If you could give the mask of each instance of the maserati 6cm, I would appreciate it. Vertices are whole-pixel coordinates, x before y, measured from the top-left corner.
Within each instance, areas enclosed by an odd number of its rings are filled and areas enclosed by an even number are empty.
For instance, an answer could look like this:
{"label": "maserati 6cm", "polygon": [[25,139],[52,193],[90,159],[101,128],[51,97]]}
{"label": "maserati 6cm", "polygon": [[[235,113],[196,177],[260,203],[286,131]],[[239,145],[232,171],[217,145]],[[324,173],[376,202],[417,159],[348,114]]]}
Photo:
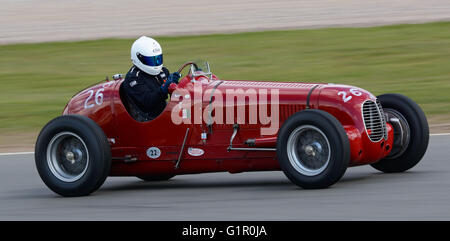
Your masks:
{"label": "maserati 6cm", "polygon": [[[403,172],[415,166],[422,158],[427,150],[429,135],[427,119],[418,105],[407,97],[399,94],[384,94],[376,97],[369,92],[360,88],[345,85],[312,83],[222,80],[210,72],[209,65],[202,71],[195,62],[188,62],[179,69],[180,74],[185,67],[190,67],[188,73],[180,81],[173,93],[185,93],[169,100],[165,109],[157,118],[150,120],[143,118],[142,111],[123,93],[121,86],[123,79],[120,75],[90,87],[76,94],[68,103],[60,116],[50,121],[39,134],[35,148],[35,162],[41,178],[50,189],[63,196],[81,196],[90,194],[99,188],[108,176],[135,176],[146,181],[164,181],[177,175],[210,172],[282,171],[295,184],[306,189],[326,188],[335,183],[342,177],[348,167],[370,164],[374,168],[383,172]],[[269,134],[261,132],[270,123],[253,123],[250,116],[242,121],[232,119],[234,123],[220,123],[209,120],[221,108],[230,108],[226,106],[211,108],[214,99],[230,90],[248,94],[248,89],[257,90],[257,103],[264,99],[260,95],[277,89],[277,111],[272,113],[277,119],[279,128]],[[199,104],[192,103],[192,109],[196,108],[206,113],[206,119],[200,123],[183,121],[191,117],[188,108],[180,108],[180,102],[196,95],[194,86],[199,86],[204,93],[210,93],[210,98],[203,98]],[[247,115],[252,101],[246,100],[233,109],[244,108]],[[182,123],[173,122],[173,113],[179,113]]]}

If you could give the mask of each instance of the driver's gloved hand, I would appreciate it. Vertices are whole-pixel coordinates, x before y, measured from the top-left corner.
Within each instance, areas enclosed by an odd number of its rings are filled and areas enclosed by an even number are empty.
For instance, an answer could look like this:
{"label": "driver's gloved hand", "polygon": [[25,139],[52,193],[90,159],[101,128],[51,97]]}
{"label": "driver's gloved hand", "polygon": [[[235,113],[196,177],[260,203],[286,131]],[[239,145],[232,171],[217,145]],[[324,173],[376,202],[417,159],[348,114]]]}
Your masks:
{"label": "driver's gloved hand", "polygon": [[161,86],[161,90],[163,94],[167,95],[168,93],[169,86],[172,84],[176,84],[173,82],[173,78],[170,78],[170,75],[169,77]]}
{"label": "driver's gloved hand", "polygon": [[170,80],[175,83],[178,84],[178,80],[180,79],[181,75],[181,74],[177,72],[173,72],[173,73],[169,75],[168,80]]}
{"label": "driver's gloved hand", "polygon": [[[176,87],[176,84],[178,84],[178,81],[181,76],[178,72],[173,72],[175,73],[170,74],[166,81],[161,85],[161,89],[164,95],[165,94],[172,91],[169,91],[169,89],[173,91]],[[172,86],[172,88],[168,88],[171,86]]]}

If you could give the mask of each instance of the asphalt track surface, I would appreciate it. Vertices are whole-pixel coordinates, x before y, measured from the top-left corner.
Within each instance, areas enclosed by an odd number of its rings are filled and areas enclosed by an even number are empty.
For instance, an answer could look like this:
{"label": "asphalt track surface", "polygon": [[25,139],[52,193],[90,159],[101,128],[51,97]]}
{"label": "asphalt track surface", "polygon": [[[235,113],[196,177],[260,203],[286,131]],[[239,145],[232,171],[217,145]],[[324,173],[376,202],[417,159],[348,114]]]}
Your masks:
{"label": "asphalt track surface", "polygon": [[154,36],[253,31],[276,29],[288,29],[351,26],[368,26],[404,23],[418,23],[435,21],[450,20],[450,0],[319,0],[244,0],[188,0],[184,1],[176,0],[95,0],[0,0],[0,44],[23,42],[36,42],[91,39],[110,37],[134,37],[144,35]]}
{"label": "asphalt track surface", "polygon": [[349,168],[341,181],[328,189],[316,190],[303,190],[290,183],[282,172],[260,172],[235,174],[217,173],[177,176],[170,181],[160,182],[144,182],[132,177],[120,177],[108,178],[100,190],[87,197],[67,198],[60,197],[49,190],[40,179],[35,168],[33,154],[0,156],[0,220],[450,220],[450,164],[448,152],[450,148],[450,135],[431,137],[429,148],[423,160],[414,168],[406,173],[396,174],[383,174],[367,166]]}

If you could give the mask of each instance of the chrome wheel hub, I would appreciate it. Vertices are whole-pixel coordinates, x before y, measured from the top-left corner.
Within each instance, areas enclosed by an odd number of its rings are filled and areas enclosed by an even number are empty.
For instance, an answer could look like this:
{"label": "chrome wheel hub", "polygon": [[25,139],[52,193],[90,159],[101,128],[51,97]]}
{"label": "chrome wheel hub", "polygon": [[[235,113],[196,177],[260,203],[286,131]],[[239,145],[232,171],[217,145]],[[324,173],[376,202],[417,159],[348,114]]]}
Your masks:
{"label": "chrome wheel hub", "polygon": [[405,117],[399,112],[393,109],[385,108],[384,113],[386,114],[387,120],[392,126],[394,131],[394,139],[393,146],[390,153],[387,157],[389,159],[394,159],[402,155],[406,150],[409,144],[410,140],[410,128],[408,123]]}
{"label": "chrome wheel hub", "polygon": [[71,164],[74,164],[75,162],[75,157],[73,153],[74,152],[70,152],[70,151],[66,153],[66,158],[69,162],[70,161]]}
{"label": "chrome wheel hub", "polygon": [[314,156],[316,155],[314,149],[311,145],[307,145],[305,148],[305,150],[304,150],[306,154],[310,156]]}

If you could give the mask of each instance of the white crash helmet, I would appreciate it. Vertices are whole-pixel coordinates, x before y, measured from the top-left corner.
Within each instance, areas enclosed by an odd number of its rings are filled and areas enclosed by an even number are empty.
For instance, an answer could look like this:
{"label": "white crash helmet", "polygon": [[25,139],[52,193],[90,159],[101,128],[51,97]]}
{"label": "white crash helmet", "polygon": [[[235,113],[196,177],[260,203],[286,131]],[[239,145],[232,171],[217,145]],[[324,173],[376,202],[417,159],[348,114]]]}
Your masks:
{"label": "white crash helmet", "polygon": [[134,42],[131,48],[131,57],[132,63],[136,66],[141,70],[151,75],[157,75],[161,72],[163,65],[163,60],[162,49],[160,45],[157,41],[150,37],[142,36]]}

